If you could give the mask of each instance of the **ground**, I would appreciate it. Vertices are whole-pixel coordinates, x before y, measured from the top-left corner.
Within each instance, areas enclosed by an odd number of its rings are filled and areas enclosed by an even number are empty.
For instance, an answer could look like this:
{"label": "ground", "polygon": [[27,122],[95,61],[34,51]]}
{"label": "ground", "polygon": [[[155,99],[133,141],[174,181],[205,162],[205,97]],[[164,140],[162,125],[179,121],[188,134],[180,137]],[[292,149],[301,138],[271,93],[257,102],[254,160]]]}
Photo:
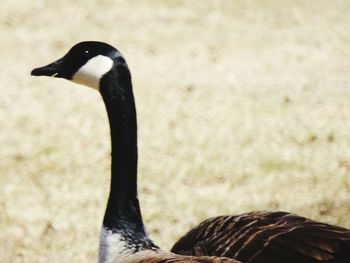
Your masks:
{"label": "ground", "polygon": [[284,210],[329,223],[350,227],[350,59],[350,1],[226,1],[222,0],[192,1],[168,0],[134,1],[25,1],[4,0],[1,5],[0,18],[1,84],[0,113],[0,255],[3,262],[96,262],[99,232],[108,194],[110,166],[110,145],[107,118],[102,100],[96,91],[63,80],[31,77],[30,70],[59,58],[74,44],[83,40],[101,40],[116,46],[125,56],[132,72],[138,114],[139,134],[139,194],[145,225],[156,243],[167,249],[188,229],[208,217],[224,214],[237,214],[254,210]]}

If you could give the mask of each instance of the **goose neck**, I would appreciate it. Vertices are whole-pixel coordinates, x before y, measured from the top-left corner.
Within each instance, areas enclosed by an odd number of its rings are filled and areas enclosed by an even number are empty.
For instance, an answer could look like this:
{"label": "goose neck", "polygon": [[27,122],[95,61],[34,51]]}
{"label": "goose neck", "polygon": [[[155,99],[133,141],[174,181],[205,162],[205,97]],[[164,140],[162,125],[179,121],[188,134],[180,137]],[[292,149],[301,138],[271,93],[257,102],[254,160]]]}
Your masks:
{"label": "goose neck", "polygon": [[104,219],[103,224],[105,228],[116,231],[126,229],[134,236],[146,236],[143,224],[137,196],[137,133],[136,112],[132,88],[130,73],[125,63],[120,63],[115,67],[101,79],[100,86],[100,91],[106,106],[110,125],[112,154],[111,175],[111,187]]}

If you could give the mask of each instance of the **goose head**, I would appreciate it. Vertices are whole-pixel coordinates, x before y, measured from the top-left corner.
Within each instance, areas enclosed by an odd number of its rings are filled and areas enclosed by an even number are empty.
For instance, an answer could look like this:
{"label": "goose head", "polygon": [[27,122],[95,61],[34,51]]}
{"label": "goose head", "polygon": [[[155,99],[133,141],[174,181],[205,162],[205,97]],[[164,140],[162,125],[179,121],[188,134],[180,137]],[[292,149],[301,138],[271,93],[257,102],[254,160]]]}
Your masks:
{"label": "goose head", "polygon": [[121,54],[117,49],[106,43],[95,41],[84,41],[73,46],[68,52],[68,53],[61,58],[45,66],[33,69],[30,75],[37,76],[49,76],[58,78],[62,78],[99,90],[101,80],[108,72],[112,71],[115,65],[119,62],[126,63]]}

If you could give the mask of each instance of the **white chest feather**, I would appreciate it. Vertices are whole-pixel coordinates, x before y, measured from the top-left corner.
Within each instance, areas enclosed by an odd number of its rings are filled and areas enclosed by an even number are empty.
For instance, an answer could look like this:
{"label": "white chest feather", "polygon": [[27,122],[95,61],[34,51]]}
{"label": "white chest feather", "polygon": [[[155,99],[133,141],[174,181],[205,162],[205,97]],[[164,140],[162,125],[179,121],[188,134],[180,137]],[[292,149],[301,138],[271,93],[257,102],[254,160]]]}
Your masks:
{"label": "white chest feather", "polygon": [[122,239],[121,235],[117,233],[113,233],[112,231],[102,227],[100,236],[99,259],[99,263],[112,263],[123,262],[123,258],[128,255],[132,254],[132,250],[128,248],[128,244]]}
{"label": "white chest feather", "polygon": [[113,65],[113,60],[110,58],[106,56],[100,55],[94,57],[89,60],[73,75],[72,80],[72,81],[98,90],[99,86],[100,80],[103,76],[105,74],[112,69]]}
{"label": "white chest feather", "polygon": [[161,250],[142,250],[135,253],[135,245],[129,243],[123,240],[123,238],[120,234],[111,232],[112,231],[102,227],[101,232],[100,238],[99,257],[99,263],[132,263],[141,261],[141,260],[153,257],[158,257],[164,255],[169,257],[169,252],[165,252]]}

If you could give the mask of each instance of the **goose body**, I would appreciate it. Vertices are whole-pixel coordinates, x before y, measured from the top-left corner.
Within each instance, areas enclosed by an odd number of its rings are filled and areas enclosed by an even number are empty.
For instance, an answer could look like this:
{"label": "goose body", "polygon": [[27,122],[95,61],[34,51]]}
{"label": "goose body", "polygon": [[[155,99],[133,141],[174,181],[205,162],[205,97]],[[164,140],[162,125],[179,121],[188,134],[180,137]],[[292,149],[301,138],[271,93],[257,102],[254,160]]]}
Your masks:
{"label": "goose body", "polygon": [[187,255],[208,255],[223,256],[236,259],[248,263],[282,262],[287,263],[350,263],[350,230],[336,226],[318,222],[296,215],[284,212],[258,211],[235,216],[220,216],[208,219],[201,223],[196,227],[191,230],[176,242],[171,251],[175,253]]}
{"label": "goose body", "polygon": [[49,76],[66,79],[98,90],[101,94],[105,104],[109,120],[112,146],[111,186],[100,237],[99,256],[99,263],[134,263],[138,262],[149,263],[195,262],[202,263],[219,262],[240,263],[234,259],[205,256],[183,256],[164,251],[154,244],[147,234],[142,219],[137,194],[137,131],[136,112],[129,69],[123,56],[117,49],[105,43],[93,41],[77,43],[60,59],[46,66],[34,69],[31,74],[35,76]]}

